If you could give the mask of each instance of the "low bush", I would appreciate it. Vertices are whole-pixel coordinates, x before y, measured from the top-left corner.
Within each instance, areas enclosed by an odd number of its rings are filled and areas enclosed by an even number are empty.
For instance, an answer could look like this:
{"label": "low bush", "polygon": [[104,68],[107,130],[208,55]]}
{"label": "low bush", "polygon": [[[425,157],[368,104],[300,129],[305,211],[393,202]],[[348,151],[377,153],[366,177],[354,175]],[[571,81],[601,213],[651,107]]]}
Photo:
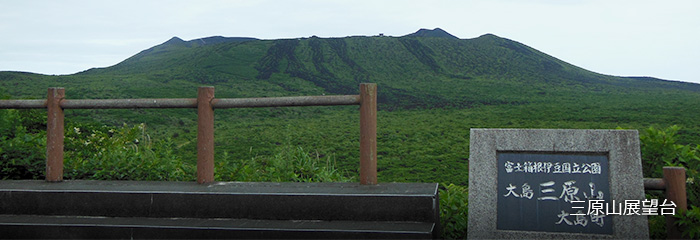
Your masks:
{"label": "low bush", "polygon": [[218,159],[214,177],[218,181],[278,182],[350,182],[354,179],[348,176],[348,173],[338,170],[335,159],[330,156],[323,157],[317,152],[309,152],[298,146],[281,146],[273,156],[258,156],[245,160],[229,159],[227,151],[223,153],[223,159]]}
{"label": "low bush", "polygon": [[[643,163],[644,177],[663,178],[663,166],[677,166],[686,168],[686,188],[689,211],[676,213],[676,217],[680,218],[679,224],[684,235],[695,238],[700,237],[700,221],[700,185],[695,182],[700,176],[700,145],[683,145],[677,143],[678,133],[681,128],[675,125],[664,129],[659,129],[652,127],[643,130],[640,135],[640,145]],[[652,238],[665,238],[665,224],[660,224],[662,218],[650,218],[650,234]],[[652,199],[657,198],[665,198],[662,193],[647,193],[647,197]]]}
{"label": "low bush", "polygon": [[440,206],[440,220],[442,228],[442,237],[448,239],[463,239],[467,238],[468,210],[468,189],[462,186],[451,184],[442,184],[439,190]]}
{"label": "low bush", "polygon": [[40,112],[35,110],[17,110],[10,109],[6,110],[0,110],[0,179],[44,179],[46,144],[45,122],[46,116]]}
{"label": "low bush", "polygon": [[153,141],[146,132],[144,123],[131,126],[114,127],[67,124],[65,136],[64,169],[64,175],[66,179],[124,180],[150,180],[183,181],[194,180],[195,169],[193,165],[183,161],[181,157],[172,152],[177,147],[169,138]]}

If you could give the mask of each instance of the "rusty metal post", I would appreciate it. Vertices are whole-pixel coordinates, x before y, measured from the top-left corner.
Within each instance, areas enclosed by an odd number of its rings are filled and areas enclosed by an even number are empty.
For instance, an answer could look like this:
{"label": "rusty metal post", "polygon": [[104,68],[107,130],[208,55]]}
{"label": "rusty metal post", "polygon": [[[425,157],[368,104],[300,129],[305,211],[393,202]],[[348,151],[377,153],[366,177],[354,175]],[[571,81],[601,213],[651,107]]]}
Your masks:
{"label": "rusty metal post", "polygon": [[62,181],[63,173],[63,160],[64,155],[63,151],[64,145],[64,112],[60,105],[61,101],[65,98],[65,88],[49,88],[47,98],[47,108],[48,112],[47,119],[47,144],[46,181],[51,182],[58,182]]}
{"label": "rusty metal post", "polygon": [[[665,192],[666,198],[676,204],[676,213],[684,212],[687,208],[686,178],[686,170],[682,167],[663,167],[663,179],[666,187]],[[666,219],[667,239],[678,239],[682,238],[681,231],[675,223],[676,221],[674,217],[670,215],[666,215]]]}
{"label": "rusty metal post", "polygon": [[363,84],[360,85],[360,183],[364,185],[370,185],[377,184],[377,88],[376,84]]}
{"label": "rusty metal post", "polygon": [[197,102],[198,112],[198,123],[197,146],[197,182],[201,184],[215,181],[214,180],[214,111],[211,103],[214,98],[214,87],[198,87],[198,94]]}

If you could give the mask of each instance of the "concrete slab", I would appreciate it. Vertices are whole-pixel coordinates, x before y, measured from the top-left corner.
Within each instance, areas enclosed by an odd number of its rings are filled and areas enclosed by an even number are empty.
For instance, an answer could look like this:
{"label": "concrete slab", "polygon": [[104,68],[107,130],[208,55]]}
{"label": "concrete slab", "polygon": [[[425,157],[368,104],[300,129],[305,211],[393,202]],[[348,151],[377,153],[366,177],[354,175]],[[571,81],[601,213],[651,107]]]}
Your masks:
{"label": "concrete slab", "polygon": [[5,237],[15,237],[39,239],[52,238],[94,239],[109,238],[136,239],[141,238],[175,239],[240,238],[351,238],[381,238],[422,239],[431,238],[434,230],[434,224],[417,222],[364,222],[342,221],[310,221],[296,220],[292,221],[276,220],[226,219],[155,218],[117,218],[95,217],[56,216],[16,215],[0,215],[0,232]]}
{"label": "concrete slab", "polygon": [[52,183],[41,181],[0,181],[0,211],[5,214],[66,215],[121,217],[158,217],[213,218],[275,219],[286,220],[341,220],[364,221],[418,221],[439,222],[439,217],[435,214],[439,206],[437,199],[437,183],[384,183],[376,185],[361,185],[357,183],[283,183],[221,182],[204,185],[187,182],[111,181],[66,181],[59,183]]}

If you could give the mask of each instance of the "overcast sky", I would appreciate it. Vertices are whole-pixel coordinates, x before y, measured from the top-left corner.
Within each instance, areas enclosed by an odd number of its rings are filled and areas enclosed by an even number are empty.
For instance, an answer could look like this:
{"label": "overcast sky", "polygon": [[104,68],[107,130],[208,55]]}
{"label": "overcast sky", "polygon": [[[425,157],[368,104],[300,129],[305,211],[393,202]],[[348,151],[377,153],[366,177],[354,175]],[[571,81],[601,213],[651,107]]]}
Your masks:
{"label": "overcast sky", "polygon": [[26,71],[47,74],[69,74],[95,67],[111,66],[143,50],[166,41],[174,35],[186,40],[211,36],[252,37],[267,39],[308,37],[314,35],[321,37],[340,37],[356,35],[378,35],[402,36],[424,28],[432,29],[438,27],[462,39],[474,38],[489,33],[523,43],[560,59],[595,72],[621,76],[647,76],[700,83],[700,0],[635,0],[631,1],[601,0],[464,0],[456,1],[362,0],[311,0],[305,1],[283,0],[184,0],[122,0],[114,1],[72,0],[0,0],[0,70]]}

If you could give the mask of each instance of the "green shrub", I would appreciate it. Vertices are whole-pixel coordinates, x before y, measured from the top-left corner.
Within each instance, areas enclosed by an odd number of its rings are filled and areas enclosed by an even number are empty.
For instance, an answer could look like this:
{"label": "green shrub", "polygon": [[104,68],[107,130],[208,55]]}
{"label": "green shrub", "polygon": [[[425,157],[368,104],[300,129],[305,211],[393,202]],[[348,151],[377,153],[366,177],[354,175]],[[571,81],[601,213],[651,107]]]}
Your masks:
{"label": "green shrub", "polygon": [[644,176],[646,177],[663,178],[662,168],[665,166],[677,166],[686,168],[687,183],[686,187],[689,203],[696,205],[700,204],[700,184],[694,183],[700,176],[700,145],[693,146],[677,144],[677,134],[681,127],[675,125],[662,130],[652,127],[645,129],[640,136]]}
{"label": "green shrub", "polygon": [[10,109],[6,110],[0,110],[0,179],[43,179],[45,174],[45,164],[46,142],[45,125],[40,124],[43,118],[44,123],[46,116],[35,110],[17,110]]}
{"label": "green shrub", "polygon": [[696,206],[690,206],[690,209],[678,215],[678,224],[683,230],[683,237],[688,237],[692,239],[700,239],[700,207]]}
{"label": "green shrub", "polygon": [[442,228],[442,237],[448,239],[463,239],[467,238],[468,210],[468,189],[462,186],[451,184],[446,185],[442,184],[439,190],[440,206],[440,221]]}
{"label": "green shrub", "polygon": [[156,180],[177,181],[194,180],[194,166],[183,162],[181,157],[173,153],[173,149],[178,147],[168,138],[154,142],[146,132],[144,123],[130,127],[126,125],[116,128],[101,126],[80,125],[68,124],[66,128],[64,158],[64,172],[67,179],[123,180]]}
{"label": "green shrub", "polygon": [[[678,133],[681,128],[675,125],[664,129],[658,129],[651,127],[644,129],[640,135],[641,148],[644,177],[663,178],[663,166],[677,166],[686,168],[686,188],[688,204],[691,209],[684,213],[677,213],[676,217],[683,219],[678,223],[681,224],[683,235],[697,237],[700,232],[700,224],[693,223],[700,223],[700,210],[696,207],[700,205],[700,184],[695,183],[696,179],[700,178],[700,145],[691,146],[687,145],[677,144]],[[650,234],[652,238],[665,238],[665,224],[659,224],[660,218],[650,218]],[[647,198],[664,198],[664,196],[658,193],[647,194]]]}
{"label": "green shrub", "polygon": [[337,169],[335,159],[330,156],[323,158],[318,152],[310,153],[305,150],[301,147],[284,146],[279,148],[273,156],[257,156],[247,160],[229,160],[228,153],[224,152],[222,159],[217,159],[217,164],[215,172],[215,178],[219,181],[240,181],[263,182],[267,181],[276,182],[349,182],[353,181],[353,177],[348,177],[348,174]]}

